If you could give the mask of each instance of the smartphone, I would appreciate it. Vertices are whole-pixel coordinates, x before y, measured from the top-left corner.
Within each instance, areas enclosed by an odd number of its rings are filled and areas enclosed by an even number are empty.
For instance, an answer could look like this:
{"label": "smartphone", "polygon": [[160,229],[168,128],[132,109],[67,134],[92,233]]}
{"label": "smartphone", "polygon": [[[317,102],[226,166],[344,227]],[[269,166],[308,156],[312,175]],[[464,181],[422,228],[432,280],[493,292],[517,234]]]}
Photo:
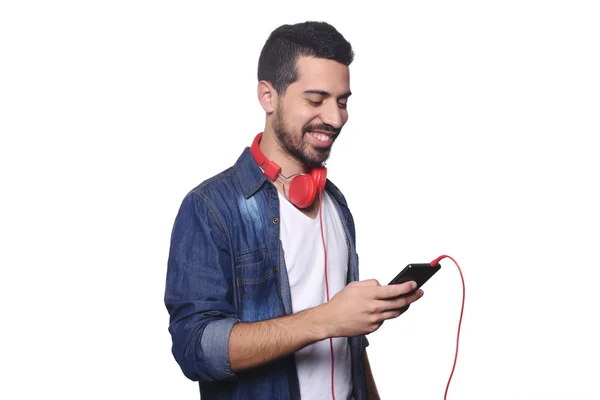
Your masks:
{"label": "smartphone", "polygon": [[416,290],[426,283],[436,272],[440,270],[441,266],[438,262],[434,267],[427,263],[421,264],[416,264],[409,264],[388,284],[398,284],[403,283],[409,281],[415,281],[417,285],[415,289]]}

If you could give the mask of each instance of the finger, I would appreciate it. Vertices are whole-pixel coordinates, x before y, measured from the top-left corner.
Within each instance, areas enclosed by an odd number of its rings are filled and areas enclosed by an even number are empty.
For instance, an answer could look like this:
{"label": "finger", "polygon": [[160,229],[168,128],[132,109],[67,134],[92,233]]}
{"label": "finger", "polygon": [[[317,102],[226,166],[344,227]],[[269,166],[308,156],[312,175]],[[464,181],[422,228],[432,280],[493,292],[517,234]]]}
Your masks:
{"label": "finger", "polygon": [[416,286],[416,282],[412,281],[408,281],[408,282],[383,286],[377,289],[375,296],[376,299],[388,299],[395,298],[402,295],[406,294],[412,291]]}
{"label": "finger", "polygon": [[405,307],[416,301],[423,296],[424,292],[420,289],[408,295],[403,295],[392,299],[388,299],[380,300],[379,309],[383,312],[391,310],[398,309]]}
{"label": "finger", "polygon": [[355,281],[351,283],[354,286],[369,286],[371,287],[376,286],[381,286],[377,280],[375,279],[367,279],[369,280]]}
{"label": "finger", "polygon": [[401,296],[398,300],[404,299],[404,304],[409,305],[414,302],[420,299],[424,294],[423,290],[419,289],[407,295]]}
{"label": "finger", "polygon": [[374,323],[370,328],[371,333],[376,331],[380,328],[384,321],[382,319],[381,321]]}
{"label": "finger", "polygon": [[382,313],[381,318],[382,322],[386,320],[398,318],[401,315],[406,311],[408,310],[409,306],[410,305],[407,305],[403,307],[402,308],[390,310]]}

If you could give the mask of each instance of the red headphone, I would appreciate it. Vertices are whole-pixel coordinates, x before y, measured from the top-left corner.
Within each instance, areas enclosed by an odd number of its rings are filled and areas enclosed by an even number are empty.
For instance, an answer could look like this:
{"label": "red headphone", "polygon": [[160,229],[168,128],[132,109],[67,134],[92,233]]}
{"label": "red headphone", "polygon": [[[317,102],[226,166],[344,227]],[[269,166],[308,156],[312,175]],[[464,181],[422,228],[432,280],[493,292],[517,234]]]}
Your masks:
{"label": "red headphone", "polygon": [[[299,174],[292,179],[288,190],[289,201],[297,207],[303,209],[311,205],[314,201],[317,194],[321,194],[325,188],[327,171],[325,167],[318,167],[311,170],[309,174]],[[258,165],[261,167],[265,175],[273,182],[277,179],[281,172],[281,167],[274,162],[267,159],[260,149],[259,144],[264,132],[260,132],[255,138],[250,149],[250,151]]]}

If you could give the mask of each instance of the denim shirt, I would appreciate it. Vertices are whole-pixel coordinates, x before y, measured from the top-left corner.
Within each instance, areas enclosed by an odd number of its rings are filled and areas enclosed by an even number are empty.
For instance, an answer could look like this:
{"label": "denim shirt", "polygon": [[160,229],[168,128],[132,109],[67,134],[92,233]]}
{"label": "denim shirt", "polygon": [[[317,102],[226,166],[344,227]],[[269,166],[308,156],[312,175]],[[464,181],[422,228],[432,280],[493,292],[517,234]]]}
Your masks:
{"label": "denim shirt", "polygon": [[[292,314],[291,294],[279,232],[279,201],[277,189],[264,175],[246,147],[233,166],[200,184],[185,196],[175,219],[171,237],[164,301],[169,314],[169,329],[172,339],[172,354],[187,378],[199,382],[201,398],[212,399],[300,399],[298,378],[293,354],[261,366],[237,373],[232,372],[229,361],[228,346],[230,332],[237,322],[254,322]],[[345,199],[332,182],[328,180],[325,189],[333,197],[345,229],[349,255],[348,282],[359,280],[354,223]],[[364,357],[364,348],[369,344],[365,336],[348,337],[352,362],[353,396],[355,400],[367,399]]]}

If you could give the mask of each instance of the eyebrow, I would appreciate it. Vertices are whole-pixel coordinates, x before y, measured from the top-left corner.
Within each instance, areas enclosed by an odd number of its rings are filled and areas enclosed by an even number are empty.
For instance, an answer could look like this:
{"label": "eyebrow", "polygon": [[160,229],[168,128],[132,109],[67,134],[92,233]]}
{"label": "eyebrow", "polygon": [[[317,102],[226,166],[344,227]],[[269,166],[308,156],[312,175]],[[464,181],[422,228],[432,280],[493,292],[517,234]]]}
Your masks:
{"label": "eyebrow", "polygon": [[[321,90],[307,90],[302,93],[304,94],[316,94],[324,96],[329,96],[332,94],[331,93]],[[352,92],[350,91],[347,92],[339,96],[338,98],[342,99],[346,99],[352,95]]]}

